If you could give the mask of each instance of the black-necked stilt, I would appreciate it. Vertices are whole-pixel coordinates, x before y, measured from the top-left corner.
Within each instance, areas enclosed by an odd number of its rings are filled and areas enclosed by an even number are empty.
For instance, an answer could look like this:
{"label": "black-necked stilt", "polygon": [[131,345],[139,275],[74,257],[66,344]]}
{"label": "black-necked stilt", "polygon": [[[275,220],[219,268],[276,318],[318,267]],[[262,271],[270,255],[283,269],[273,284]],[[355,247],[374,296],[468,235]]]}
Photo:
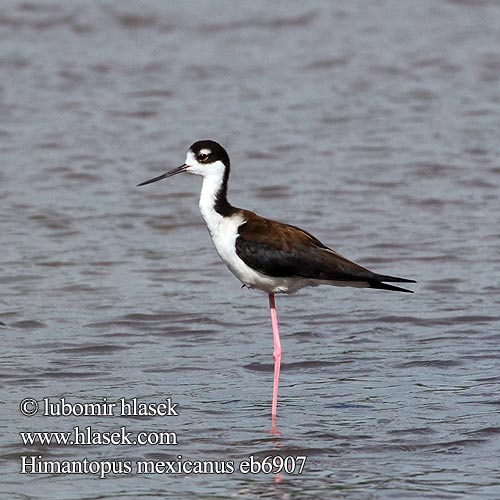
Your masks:
{"label": "black-necked stilt", "polygon": [[139,184],[141,186],[184,172],[203,176],[203,181],[199,203],[202,216],[218,253],[229,269],[246,287],[258,289],[268,293],[274,341],[274,379],[272,405],[272,418],[276,418],[279,377],[282,351],[280,341],[274,293],[292,293],[306,286],[329,285],[363,287],[414,293],[410,290],[389,284],[385,282],[399,282],[416,283],[412,280],[375,273],[349,260],[326,246],[309,233],[297,227],[261,217],[250,211],[234,207],[227,201],[227,192],[230,162],[227,152],[219,143],[209,140],[203,140],[194,143],[189,149],[184,164],[164,174]]}

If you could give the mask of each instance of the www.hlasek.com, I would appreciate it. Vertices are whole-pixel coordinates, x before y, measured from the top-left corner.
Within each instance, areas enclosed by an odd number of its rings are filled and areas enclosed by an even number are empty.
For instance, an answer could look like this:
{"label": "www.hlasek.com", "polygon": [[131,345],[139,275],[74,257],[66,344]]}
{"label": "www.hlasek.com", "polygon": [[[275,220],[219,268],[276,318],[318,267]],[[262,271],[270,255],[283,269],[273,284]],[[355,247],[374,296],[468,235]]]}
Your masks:
{"label": "www.hlasek.com", "polygon": [[[40,455],[22,455],[20,474],[90,474],[103,479],[111,475],[144,474],[231,474],[237,471],[243,474],[302,473],[306,462],[307,456],[273,456],[257,457],[253,454],[237,463],[233,460],[195,460],[185,459],[179,454],[172,460],[93,460],[86,458],[75,460],[49,460]],[[112,431],[99,430],[89,425],[85,426],[77,425],[66,431],[27,431],[19,433],[23,446],[98,446],[102,445],[129,446],[175,446],[179,445],[177,433],[171,430],[143,431],[133,431],[124,426]],[[122,416],[174,417],[179,415],[178,403],[174,403],[171,398],[165,398],[159,402],[140,402],[136,397],[129,400],[124,398],[111,402],[104,398],[100,401],[88,403],[71,402],[64,398],[56,400],[45,398],[40,402],[32,398],[24,398],[20,404],[20,412],[25,416],[41,415],[45,417]]]}
{"label": "www.hlasek.com", "polygon": [[177,445],[177,436],[176,432],[170,431],[143,431],[135,433],[127,430],[126,426],[122,426],[116,431],[94,431],[90,425],[83,428],[76,426],[70,431],[51,431],[19,432],[23,445],[60,445],[65,446],[69,445],[73,446],[90,445]]}

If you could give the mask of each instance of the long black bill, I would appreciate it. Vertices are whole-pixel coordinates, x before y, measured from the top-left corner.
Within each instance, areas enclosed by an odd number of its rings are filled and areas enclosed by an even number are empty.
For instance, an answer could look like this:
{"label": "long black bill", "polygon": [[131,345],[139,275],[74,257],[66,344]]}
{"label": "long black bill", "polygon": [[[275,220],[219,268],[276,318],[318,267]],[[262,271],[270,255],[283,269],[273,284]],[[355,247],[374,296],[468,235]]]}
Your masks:
{"label": "long black bill", "polygon": [[156,182],[169,177],[185,171],[188,167],[188,165],[184,164],[166,173],[154,178],[148,180],[141,183],[136,186],[141,186]]}

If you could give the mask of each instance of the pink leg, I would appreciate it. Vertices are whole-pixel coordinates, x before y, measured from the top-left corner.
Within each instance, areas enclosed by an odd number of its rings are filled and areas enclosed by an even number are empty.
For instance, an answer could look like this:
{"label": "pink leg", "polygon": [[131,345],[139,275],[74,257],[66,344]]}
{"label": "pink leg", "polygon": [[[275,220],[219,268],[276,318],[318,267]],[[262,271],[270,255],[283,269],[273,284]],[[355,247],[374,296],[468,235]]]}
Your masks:
{"label": "pink leg", "polygon": [[273,351],[274,363],[274,381],[273,386],[272,409],[271,415],[273,420],[276,418],[277,412],[278,391],[280,370],[282,351],[280,339],[274,294],[270,293],[269,298],[270,311],[272,324],[274,347]]}

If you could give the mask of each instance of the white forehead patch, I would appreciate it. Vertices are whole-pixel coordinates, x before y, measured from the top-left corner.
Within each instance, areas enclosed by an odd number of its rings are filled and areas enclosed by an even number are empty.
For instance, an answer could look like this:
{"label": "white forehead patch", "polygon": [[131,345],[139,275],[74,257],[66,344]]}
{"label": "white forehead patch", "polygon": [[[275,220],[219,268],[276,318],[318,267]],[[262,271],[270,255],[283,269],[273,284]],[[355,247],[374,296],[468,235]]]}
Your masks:
{"label": "white forehead patch", "polygon": [[192,165],[196,163],[196,160],[193,152],[189,150],[186,155],[186,159],[185,164],[190,165]]}

